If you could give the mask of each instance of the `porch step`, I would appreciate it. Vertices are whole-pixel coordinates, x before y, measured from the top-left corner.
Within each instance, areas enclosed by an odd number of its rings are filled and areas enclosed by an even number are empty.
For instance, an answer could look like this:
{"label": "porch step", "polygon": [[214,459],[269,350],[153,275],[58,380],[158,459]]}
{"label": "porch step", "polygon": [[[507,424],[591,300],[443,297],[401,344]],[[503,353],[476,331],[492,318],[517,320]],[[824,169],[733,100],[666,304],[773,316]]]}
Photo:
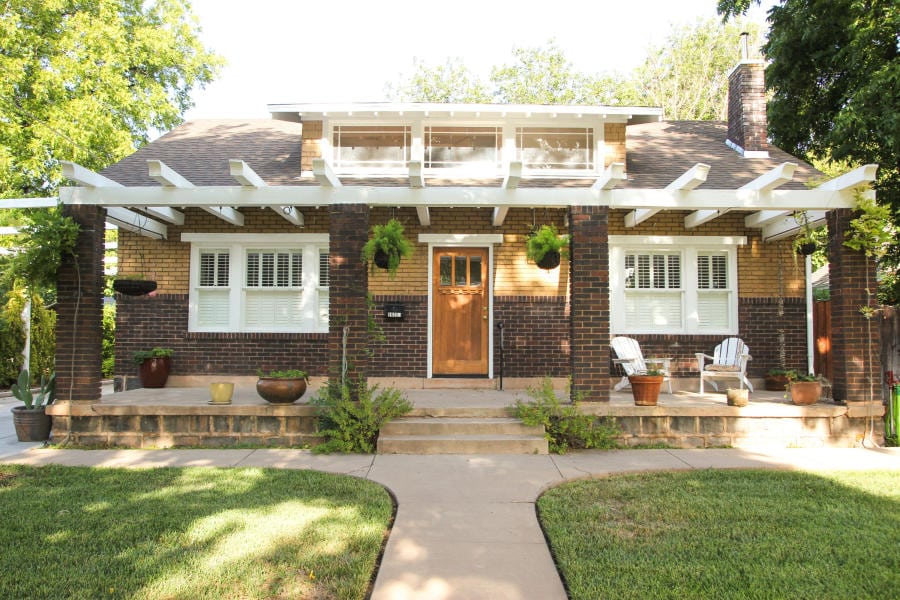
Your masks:
{"label": "porch step", "polygon": [[548,454],[548,447],[542,427],[530,427],[513,418],[443,417],[407,417],[390,422],[382,428],[377,444],[377,452],[386,454]]}

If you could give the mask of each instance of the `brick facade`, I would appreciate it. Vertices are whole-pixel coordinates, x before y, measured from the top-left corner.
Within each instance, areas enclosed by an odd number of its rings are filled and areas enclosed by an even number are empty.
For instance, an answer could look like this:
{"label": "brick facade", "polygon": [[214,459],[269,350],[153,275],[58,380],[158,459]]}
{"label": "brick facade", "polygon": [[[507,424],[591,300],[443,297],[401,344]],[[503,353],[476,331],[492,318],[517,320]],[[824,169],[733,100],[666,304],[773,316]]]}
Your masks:
{"label": "brick facade", "polygon": [[[427,335],[428,299],[427,295],[382,295],[373,297],[373,305],[370,310],[370,317],[383,333],[384,341],[371,343],[372,355],[370,361],[371,373],[386,377],[426,377],[428,344]],[[384,317],[384,307],[386,303],[403,305],[405,312],[403,319],[389,319]]]}
{"label": "brick facade", "polygon": [[[568,300],[564,297],[505,296],[494,298],[494,324],[503,323],[504,359],[503,371],[504,377],[568,377],[571,362]],[[495,326],[494,355],[494,376],[500,373],[500,335]]]}
{"label": "brick facade", "polygon": [[327,372],[327,334],[233,333],[210,333],[188,332],[188,296],[184,294],[161,294],[141,297],[117,296],[116,375],[137,375],[137,366],[130,360],[135,352],[155,347],[172,348],[175,352],[172,362],[172,375],[255,375],[257,370],[303,369],[313,376],[324,376]]}
{"label": "brick facade", "polygon": [[64,213],[78,222],[81,228],[76,242],[75,257],[63,256],[57,278],[56,329],[56,349],[55,360],[57,396],[59,400],[86,401],[98,400],[101,395],[102,312],[104,283],[103,267],[105,220],[106,212],[103,208],[90,206],[64,206]]}
{"label": "brick facade", "polygon": [[[860,401],[869,399],[874,390],[877,399],[881,391],[880,332],[878,324],[860,314],[860,308],[876,304],[874,297],[876,283],[874,262],[859,251],[853,250],[843,245],[845,234],[854,215],[853,211],[844,209],[827,212],[829,240],[832,344],[832,353],[834,365],[833,397],[839,401]],[[869,296],[869,289],[874,296]]]}
{"label": "brick facade", "polygon": [[599,206],[572,207],[570,211],[571,308],[570,324],[572,393],[583,395],[585,401],[609,401],[609,380],[610,372],[608,363],[610,331],[609,286],[608,208]]}

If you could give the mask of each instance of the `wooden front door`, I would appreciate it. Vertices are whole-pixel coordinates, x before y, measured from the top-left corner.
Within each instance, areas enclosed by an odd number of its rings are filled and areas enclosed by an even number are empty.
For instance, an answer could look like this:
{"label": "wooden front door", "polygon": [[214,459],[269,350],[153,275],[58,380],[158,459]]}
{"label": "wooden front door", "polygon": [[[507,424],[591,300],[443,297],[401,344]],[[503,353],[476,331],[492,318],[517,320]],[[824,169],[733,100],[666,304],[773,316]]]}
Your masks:
{"label": "wooden front door", "polygon": [[434,376],[453,375],[488,376],[489,303],[488,250],[484,248],[435,248],[433,254],[433,279],[432,283],[433,305],[433,358],[432,371]]}

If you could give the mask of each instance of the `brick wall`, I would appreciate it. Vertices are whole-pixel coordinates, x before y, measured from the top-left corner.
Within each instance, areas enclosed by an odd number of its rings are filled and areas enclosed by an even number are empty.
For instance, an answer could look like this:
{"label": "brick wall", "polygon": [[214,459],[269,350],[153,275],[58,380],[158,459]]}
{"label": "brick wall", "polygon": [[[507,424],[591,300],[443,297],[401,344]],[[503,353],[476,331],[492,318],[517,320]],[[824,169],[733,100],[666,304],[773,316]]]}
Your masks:
{"label": "brick wall", "polygon": [[172,366],[172,375],[211,375],[216,374],[255,375],[257,369],[303,369],[315,376],[325,376],[327,371],[327,334],[233,333],[188,333],[188,296],[184,294],[161,294],[154,296],[133,297],[118,295],[117,300],[116,375],[136,375],[138,369],[131,359],[134,352],[155,347],[166,347],[175,350]]}
{"label": "brick wall", "polygon": [[[372,343],[372,355],[370,363],[371,373],[380,376],[415,377],[427,377],[427,328],[428,300],[427,295],[381,295],[373,297],[373,306],[370,310],[370,317],[383,333],[385,341]],[[384,318],[384,307],[385,303],[402,304],[405,309],[405,317],[401,320]]]}
{"label": "brick wall", "polygon": [[104,283],[103,270],[105,209],[89,206],[64,206],[64,213],[78,222],[81,228],[76,241],[75,256],[63,256],[57,277],[56,328],[56,345],[55,360],[57,397],[61,400],[86,401],[99,399],[101,395],[101,374],[102,312]]}
{"label": "brick wall", "polygon": [[322,158],[321,139],[323,135],[323,123],[319,121],[302,122],[301,166],[301,171],[311,171],[313,158]]}
{"label": "brick wall", "polygon": [[[571,359],[569,336],[569,307],[566,297],[504,296],[494,298],[494,323],[504,323],[504,377],[568,377]],[[495,327],[494,354],[494,372],[497,377],[500,371],[500,336]]]}
{"label": "brick wall", "polygon": [[604,125],[604,131],[606,154],[603,158],[603,165],[606,167],[615,162],[626,163],[626,124],[610,123]]}

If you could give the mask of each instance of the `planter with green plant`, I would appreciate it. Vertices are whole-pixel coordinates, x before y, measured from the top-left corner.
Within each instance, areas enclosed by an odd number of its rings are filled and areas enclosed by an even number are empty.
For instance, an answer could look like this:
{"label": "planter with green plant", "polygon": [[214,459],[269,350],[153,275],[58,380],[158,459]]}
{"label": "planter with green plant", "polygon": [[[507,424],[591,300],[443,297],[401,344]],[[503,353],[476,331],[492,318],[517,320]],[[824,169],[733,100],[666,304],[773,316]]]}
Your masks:
{"label": "planter with green plant", "polygon": [[792,243],[792,248],[797,255],[807,256],[816,251],[817,245],[813,235],[813,231],[809,224],[809,218],[806,211],[798,211],[793,214],[795,220],[800,226],[800,231],[794,239]]}
{"label": "planter with green plant", "polygon": [[258,369],[257,373],[259,378],[256,385],[257,394],[270,403],[277,404],[289,404],[298,400],[305,392],[308,386],[308,374],[304,371],[296,369],[288,370],[274,370],[267,372]]}
{"label": "planter with green plant", "polygon": [[36,394],[32,391],[30,376],[27,369],[23,369],[20,373],[18,381],[11,386],[10,390],[14,397],[22,402],[24,406],[17,406],[12,408],[14,427],[19,441],[24,442],[46,441],[49,437],[52,423],[50,416],[45,413],[46,406],[53,403],[55,396],[55,386],[56,380],[55,373],[51,373],[49,377],[42,375],[39,388]]}
{"label": "planter with green plant", "polygon": [[139,365],[139,376],[143,387],[148,388],[161,388],[165,386],[171,369],[171,359],[174,354],[172,349],[156,347],[150,350],[136,352],[133,356],[134,362]]}
{"label": "planter with green plant", "polygon": [[569,241],[569,235],[560,236],[556,227],[551,224],[541,226],[530,233],[526,240],[526,255],[528,259],[532,260],[542,269],[551,270],[559,266],[561,258]]}
{"label": "planter with green plant", "polygon": [[649,369],[629,376],[628,377],[631,387],[635,405],[640,406],[656,406],[658,402],[659,393],[664,380],[664,371],[653,369]]}
{"label": "planter with green plant", "polygon": [[810,405],[816,403],[820,399],[822,390],[822,384],[819,378],[813,374],[803,374],[795,372],[791,374],[789,388],[790,396],[793,403],[797,405]]}
{"label": "planter with green plant", "polygon": [[404,226],[396,219],[392,218],[386,224],[372,226],[373,237],[368,240],[363,249],[363,257],[371,265],[371,272],[375,273],[376,267],[386,270],[389,277],[393,279],[396,275],[401,259],[410,257],[413,252],[413,244],[404,236]]}
{"label": "planter with green plant", "polygon": [[795,373],[794,369],[774,368],[769,370],[765,377],[765,389],[768,391],[782,391],[786,390],[791,377]]}

